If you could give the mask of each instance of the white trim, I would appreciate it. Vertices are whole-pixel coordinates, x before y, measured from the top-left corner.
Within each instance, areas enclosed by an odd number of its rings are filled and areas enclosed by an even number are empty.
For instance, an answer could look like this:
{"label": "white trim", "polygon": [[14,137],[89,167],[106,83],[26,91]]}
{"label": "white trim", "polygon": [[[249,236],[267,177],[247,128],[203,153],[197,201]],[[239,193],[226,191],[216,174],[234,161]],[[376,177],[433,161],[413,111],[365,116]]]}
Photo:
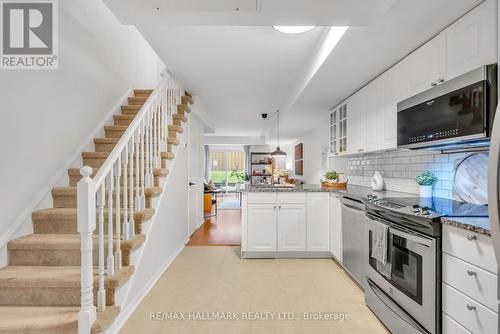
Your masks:
{"label": "white trim", "polygon": [[155,285],[170,265],[185,247],[186,244],[189,240],[189,236],[179,245],[173,253],[154,275],[152,275],[150,280],[145,284],[143,289],[137,294],[133,301],[130,302],[126,308],[120,311],[118,317],[108,329],[103,333],[107,334],[111,334],[118,333],[121,329],[128,319],[137,308],[150,291]]}
{"label": "white trim", "polygon": [[81,160],[81,153],[86,150],[87,147],[93,144],[93,139],[103,132],[103,128],[121,108],[133,91],[132,89],[129,89],[111,109],[106,115],[102,122],[100,122],[93,132],[72,152],[76,152],[68,157],[58,170],[56,170],[41,189],[27,206],[27,208],[19,213],[13,224],[0,236],[0,248],[4,247],[7,243],[15,234],[25,221],[31,221],[31,214],[38,209],[39,204],[47,197],[51,195],[51,191],[55,184],[63,178],[67,176],[67,170],[73,166],[74,166],[75,162]]}

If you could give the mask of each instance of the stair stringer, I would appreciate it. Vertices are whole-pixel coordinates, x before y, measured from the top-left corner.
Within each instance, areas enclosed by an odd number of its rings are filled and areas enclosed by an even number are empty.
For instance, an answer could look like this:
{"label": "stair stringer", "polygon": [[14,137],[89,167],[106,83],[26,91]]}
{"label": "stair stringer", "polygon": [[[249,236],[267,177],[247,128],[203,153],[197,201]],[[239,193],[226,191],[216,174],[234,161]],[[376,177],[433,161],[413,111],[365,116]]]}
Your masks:
{"label": "stair stringer", "polygon": [[[147,237],[142,246],[131,253],[131,263],[136,269],[130,279],[115,292],[116,304],[122,309],[113,323],[104,333],[109,334],[118,333],[121,328],[176,257],[183,249],[189,238],[188,231],[187,158],[188,152],[185,145],[186,141],[187,131],[184,131],[179,137],[180,144],[173,147],[174,159],[167,163],[169,173],[161,185],[163,190],[159,197],[153,200],[154,216],[147,222],[143,223],[143,234]],[[169,227],[174,223],[178,229],[177,235],[173,235]],[[179,188],[186,192],[184,197],[179,196]],[[159,250],[157,245],[166,246],[166,249]],[[165,241],[163,237],[172,239]],[[171,218],[175,216],[179,218]]]}

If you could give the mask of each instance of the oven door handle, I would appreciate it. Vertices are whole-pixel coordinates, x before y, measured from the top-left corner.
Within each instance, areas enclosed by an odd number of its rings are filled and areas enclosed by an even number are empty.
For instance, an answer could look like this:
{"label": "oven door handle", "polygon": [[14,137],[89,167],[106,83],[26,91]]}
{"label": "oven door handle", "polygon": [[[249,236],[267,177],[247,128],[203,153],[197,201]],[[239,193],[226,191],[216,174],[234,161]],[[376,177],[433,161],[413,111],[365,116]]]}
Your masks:
{"label": "oven door handle", "polygon": [[389,232],[393,234],[412,241],[429,248],[433,246],[434,240],[423,236],[416,232],[398,227],[397,225],[384,220],[372,218],[373,217],[367,217],[368,221],[375,220],[381,223],[389,226]]}

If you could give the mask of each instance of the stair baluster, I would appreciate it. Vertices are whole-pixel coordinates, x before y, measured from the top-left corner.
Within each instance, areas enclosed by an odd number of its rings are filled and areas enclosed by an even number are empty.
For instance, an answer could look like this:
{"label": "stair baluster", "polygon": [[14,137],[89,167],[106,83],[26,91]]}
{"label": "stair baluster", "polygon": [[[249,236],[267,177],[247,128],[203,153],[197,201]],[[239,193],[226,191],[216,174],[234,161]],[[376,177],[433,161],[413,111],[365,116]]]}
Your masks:
{"label": "stair baluster", "polygon": [[145,150],[146,124],[144,119],[141,123],[142,123],[141,127],[140,144],[141,149],[140,168],[141,179],[140,186],[140,210],[144,210],[145,208],[145,154]]}
{"label": "stair baluster", "polygon": [[120,217],[121,209],[121,178],[122,172],[121,156],[119,156],[117,161],[115,164],[115,189],[116,187],[115,194],[116,198],[115,229],[115,266],[116,270],[120,270],[122,267],[121,237],[121,221]]}
{"label": "stair baluster", "polygon": [[129,158],[128,153],[128,144],[122,153],[122,159],[121,157],[123,172],[122,171],[123,179],[123,185],[124,189],[123,196],[123,229],[122,236],[124,240],[130,240],[130,228],[128,218],[128,161]]}
{"label": "stair baluster", "polygon": [[113,251],[113,191],[113,185],[114,181],[113,176],[113,169],[111,169],[106,179],[106,187],[108,194],[107,200],[108,204],[108,245],[107,268],[107,276],[113,276],[115,267]]}
{"label": "stair baluster", "polygon": [[128,218],[129,226],[129,230],[128,234],[130,239],[135,238],[135,230],[134,207],[134,177],[133,179],[134,171],[134,155],[135,149],[134,136],[131,136],[129,143],[129,200],[128,204],[129,204],[128,210],[129,220]]}
{"label": "stair baluster", "polygon": [[102,185],[97,192],[98,223],[98,257],[98,264],[99,268],[98,270],[99,280],[98,285],[99,283],[97,298],[97,311],[102,312],[106,310],[106,291],[104,287],[105,265],[105,256],[104,249],[105,251],[104,240],[104,209],[106,200],[105,199],[105,189]]}
{"label": "stair baluster", "polygon": [[134,135],[135,139],[135,177],[136,186],[135,191],[135,207],[138,211],[142,210],[141,204],[140,189],[140,141],[141,133],[140,128],[138,128]]}

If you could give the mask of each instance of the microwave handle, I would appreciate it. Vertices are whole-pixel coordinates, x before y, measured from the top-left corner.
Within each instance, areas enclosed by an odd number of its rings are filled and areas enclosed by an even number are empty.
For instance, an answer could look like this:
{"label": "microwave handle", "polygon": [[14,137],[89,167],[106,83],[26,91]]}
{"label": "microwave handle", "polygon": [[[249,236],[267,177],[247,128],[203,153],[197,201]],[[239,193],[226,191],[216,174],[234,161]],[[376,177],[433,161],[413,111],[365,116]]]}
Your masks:
{"label": "microwave handle", "polygon": [[379,219],[375,219],[371,217],[367,217],[368,220],[376,220],[383,224],[388,225],[389,227],[389,232],[395,235],[397,235],[403,238],[410,240],[427,247],[432,247],[432,244],[433,240],[422,236],[421,235],[409,230],[403,229],[389,222],[380,220]]}

